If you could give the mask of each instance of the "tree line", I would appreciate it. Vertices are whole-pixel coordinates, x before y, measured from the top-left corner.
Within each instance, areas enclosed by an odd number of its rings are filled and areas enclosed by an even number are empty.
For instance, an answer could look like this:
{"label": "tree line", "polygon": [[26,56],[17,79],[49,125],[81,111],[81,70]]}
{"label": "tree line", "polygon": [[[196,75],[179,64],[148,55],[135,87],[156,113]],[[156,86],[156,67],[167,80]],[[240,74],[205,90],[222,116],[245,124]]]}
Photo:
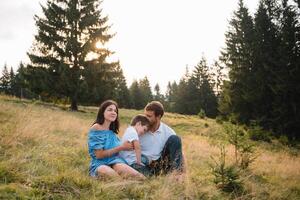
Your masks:
{"label": "tree line", "polygon": [[[107,74],[105,80],[102,75],[94,72],[90,72],[90,77],[85,81],[89,82],[80,88],[80,96],[77,102],[82,105],[97,105],[105,99],[115,99],[122,108],[143,109],[148,102],[155,100],[162,102],[168,112],[175,112],[183,114],[197,114],[202,110],[207,116],[212,118],[217,116],[217,96],[214,92],[214,84],[213,75],[209,71],[205,58],[203,60],[197,65],[192,73],[187,72],[179,82],[169,82],[165,94],[162,93],[158,84],[152,89],[147,76],[139,80],[133,80],[132,84],[128,87],[119,64],[115,69],[114,73]],[[7,65],[4,66],[0,80],[0,92],[8,95],[12,95],[20,98],[37,99],[53,102],[64,103],[71,103],[70,97],[64,96],[63,93],[58,94],[58,89],[54,89],[52,85],[47,83],[47,79],[51,79],[46,72],[40,71],[35,71],[36,69],[21,63],[15,73],[12,67],[8,69]],[[66,89],[62,84],[60,90]]]}
{"label": "tree line", "polygon": [[108,17],[102,15],[99,2],[95,0],[70,0],[66,1],[48,0],[43,8],[43,16],[34,16],[38,31],[31,49],[28,53],[31,62],[25,66],[21,63],[16,73],[5,65],[0,82],[0,90],[5,93],[28,98],[39,98],[43,100],[54,101],[58,100],[70,103],[72,110],[77,110],[77,104],[88,105],[97,105],[105,99],[115,99],[121,107],[138,109],[142,109],[146,103],[152,100],[158,100],[163,103],[167,111],[185,114],[196,114],[200,113],[213,118],[218,116],[236,123],[259,126],[271,132],[277,136],[285,135],[292,140],[299,139],[300,117],[300,24],[299,20],[300,12],[299,0],[261,0],[255,13],[251,15],[242,0],[238,1],[238,6],[230,20],[228,30],[225,34],[225,46],[220,53],[220,57],[210,66],[203,55],[198,64],[191,69],[187,68],[186,72],[179,81],[169,82],[165,94],[162,94],[157,83],[152,91],[147,77],[135,81],[128,87],[119,62],[108,62],[107,58],[113,53],[104,46],[114,35],[109,33]]}
{"label": "tree line", "polygon": [[300,139],[300,39],[300,2],[296,0],[295,1],[281,0],[261,0],[253,17],[250,15],[248,10],[242,0],[240,0],[238,6],[229,24],[229,29],[226,33],[226,42],[220,59],[229,70],[229,79],[224,82],[219,104],[219,110],[222,115],[239,123],[258,125],[278,136],[285,135],[291,140]]}

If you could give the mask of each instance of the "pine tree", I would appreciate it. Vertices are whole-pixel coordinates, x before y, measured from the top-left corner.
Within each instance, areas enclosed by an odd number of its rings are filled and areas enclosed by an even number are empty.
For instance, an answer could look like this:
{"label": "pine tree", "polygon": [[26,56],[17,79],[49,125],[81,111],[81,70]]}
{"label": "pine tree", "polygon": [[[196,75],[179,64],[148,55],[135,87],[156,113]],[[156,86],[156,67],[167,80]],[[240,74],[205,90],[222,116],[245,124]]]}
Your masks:
{"label": "pine tree", "polygon": [[170,102],[172,94],[172,85],[170,81],[168,81],[166,92],[165,94],[166,100],[168,103]]}
{"label": "pine tree", "polygon": [[169,80],[166,91],[166,101],[170,102],[174,102],[175,100],[175,96],[177,92],[177,86],[178,88],[176,81],[172,81],[174,82],[172,84]]}
{"label": "pine tree", "polygon": [[15,74],[13,69],[11,66],[10,75],[10,89],[9,94],[12,94],[10,95],[16,96],[16,85]]}
{"label": "pine tree", "polygon": [[300,128],[300,55],[300,28],[299,15],[297,14],[296,7],[292,5],[289,5],[287,1],[283,1],[282,16],[281,20],[280,39],[281,37],[279,52],[280,56],[279,58],[280,68],[277,69],[275,83],[272,87],[272,91],[275,93],[276,97],[272,105],[273,106],[272,126],[276,133],[287,135],[291,140],[300,139],[298,132]]}
{"label": "pine tree", "polygon": [[188,90],[188,82],[190,78],[190,74],[188,68],[189,67],[186,67],[186,71],[182,78],[180,80],[177,87],[177,93],[175,97],[174,108],[174,112],[182,114],[189,114],[190,108],[191,106],[189,102],[189,94],[190,90]]}
{"label": "pine tree", "polygon": [[153,99],[153,95],[151,90],[150,83],[146,75],[143,79],[139,80],[139,85],[142,95],[142,99],[143,105],[144,107],[147,103],[152,101]]}
{"label": "pine tree", "polygon": [[118,103],[119,107],[130,108],[131,108],[132,101],[130,97],[130,93],[128,88],[127,87],[126,79],[125,78],[123,74],[123,72],[120,66],[117,69],[117,73],[118,73],[116,77],[115,76],[115,80],[116,86],[114,92],[114,98]]}
{"label": "pine tree", "polygon": [[219,96],[218,110],[223,118],[228,120],[232,115],[233,113],[231,112],[232,108],[231,98],[229,90],[231,86],[231,84],[229,80],[224,80],[221,88],[221,92]]}
{"label": "pine tree", "polygon": [[154,100],[159,101],[164,104],[164,96],[161,94],[159,84],[157,83],[154,88],[154,92],[155,92],[154,96]]}
{"label": "pine tree", "polygon": [[104,61],[99,62],[97,61],[86,62],[85,70],[83,70],[82,79],[81,78],[82,83],[79,87],[79,93],[81,94],[80,101],[86,104],[90,104],[97,105],[101,102],[108,99],[116,98],[119,88],[118,89],[121,80],[123,76],[123,73],[119,65],[119,62],[108,63]]}
{"label": "pine tree", "polygon": [[31,61],[31,73],[36,78],[36,73],[45,75],[43,78],[47,80],[45,83],[47,92],[58,97],[67,97],[71,99],[71,109],[76,111],[81,88],[84,83],[83,71],[89,65],[94,65],[101,68],[105,62],[105,58],[112,53],[104,48],[97,48],[96,45],[98,42],[105,43],[113,36],[107,33],[109,26],[106,25],[108,18],[103,17],[100,8],[100,2],[96,0],[48,0],[46,6],[42,6],[44,16],[40,17],[36,15],[35,19],[38,30],[32,50],[28,54]]}
{"label": "pine tree", "polygon": [[193,108],[190,112],[190,114],[198,114],[201,110],[205,110],[204,111],[208,117],[215,117],[217,114],[217,100],[216,95],[215,95],[213,90],[214,86],[212,81],[213,79],[210,73],[210,71],[205,58],[204,56],[200,61],[194,69],[190,79],[188,82],[189,84],[189,92],[190,96],[189,101],[191,104]]}
{"label": "pine tree", "polygon": [[129,90],[130,90],[131,101],[132,103],[132,108],[137,109],[141,109],[145,106],[145,102],[143,100],[143,95],[138,82],[137,80],[134,80],[131,85]]}
{"label": "pine tree", "polygon": [[254,105],[252,117],[254,119],[262,126],[266,128],[270,128],[272,126],[270,122],[273,102],[274,102],[275,95],[272,88],[275,84],[276,76],[274,76],[279,66],[279,59],[278,48],[279,44],[278,33],[278,29],[276,25],[278,16],[278,10],[277,6],[274,1],[267,0],[265,1],[261,1],[254,20],[255,24],[255,39],[254,58],[253,62],[254,64],[253,71],[253,78],[252,82],[251,95],[249,98]]}
{"label": "pine tree", "polygon": [[168,83],[165,96],[165,102],[166,100],[165,105],[166,105],[165,108],[168,112],[174,112],[174,104],[176,100],[178,90],[178,86],[176,82],[177,81],[173,81],[173,83],[169,82]]}
{"label": "pine tree", "polygon": [[16,96],[21,98],[22,99],[24,97],[28,97],[30,96],[25,94],[29,92],[27,91],[28,85],[26,81],[26,69],[23,63],[22,62],[20,63],[15,76],[15,83],[16,85],[15,90],[15,94]]}
{"label": "pine tree", "polygon": [[217,97],[218,98],[219,98],[222,90],[222,87],[225,76],[224,69],[225,68],[220,62],[216,61],[215,61],[213,65],[213,70],[215,70],[215,90]]}
{"label": "pine tree", "polygon": [[229,82],[225,86],[223,91],[228,98],[222,98],[223,101],[228,99],[228,102],[221,102],[219,103],[224,104],[228,106],[221,106],[221,107],[230,109],[222,112],[232,113],[236,119],[242,122],[248,122],[252,118],[252,114],[253,106],[251,100],[251,90],[249,91],[253,82],[253,75],[251,74],[253,67],[253,55],[254,35],[253,20],[244,4],[242,0],[239,0],[238,8],[230,22],[229,31],[225,34],[226,40],[225,42],[226,46],[222,52],[222,56],[221,60],[226,66],[229,70]]}
{"label": "pine tree", "polygon": [[[38,96],[39,100],[47,101],[51,96],[55,96],[53,94],[55,91],[52,93],[50,92],[56,89],[55,81],[50,76],[48,72],[48,69],[43,67],[34,67],[30,65],[27,65],[26,68],[25,80],[27,81],[28,87],[27,87],[31,94],[30,93],[30,98],[37,98]],[[61,89],[57,88],[58,92]],[[50,86],[53,85],[53,87]]]}
{"label": "pine tree", "polygon": [[9,72],[8,71],[7,64],[5,64],[3,68],[2,75],[0,79],[0,92],[6,94],[10,94],[11,86],[11,77]]}

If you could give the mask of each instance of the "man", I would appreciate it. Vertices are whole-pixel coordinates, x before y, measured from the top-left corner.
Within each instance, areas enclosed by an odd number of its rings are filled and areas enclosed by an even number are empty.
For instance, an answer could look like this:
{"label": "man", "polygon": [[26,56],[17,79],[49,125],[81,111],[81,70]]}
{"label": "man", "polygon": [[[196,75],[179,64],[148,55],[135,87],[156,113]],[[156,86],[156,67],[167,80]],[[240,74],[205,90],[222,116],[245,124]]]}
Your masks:
{"label": "man", "polygon": [[173,171],[182,172],[184,167],[183,164],[182,145],[180,137],[177,136],[173,129],[160,121],[164,114],[164,110],[163,106],[160,102],[156,101],[152,101],[145,106],[144,113],[148,118],[150,123],[149,131],[140,137],[140,142],[141,150],[142,154],[151,160],[150,165],[146,166],[140,166],[136,169],[145,175],[153,175],[166,174]]}

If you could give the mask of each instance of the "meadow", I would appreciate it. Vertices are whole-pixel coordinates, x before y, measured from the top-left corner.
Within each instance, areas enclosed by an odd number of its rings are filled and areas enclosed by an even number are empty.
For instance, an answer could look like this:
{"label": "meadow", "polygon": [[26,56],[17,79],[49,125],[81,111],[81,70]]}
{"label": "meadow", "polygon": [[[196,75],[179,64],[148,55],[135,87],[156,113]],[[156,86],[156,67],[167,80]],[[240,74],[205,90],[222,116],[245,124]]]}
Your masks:
{"label": "meadow", "polygon": [[[300,150],[282,144],[275,140],[270,143],[264,142],[255,142],[255,152],[256,158],[247,171],[241,174],[240,178],[244,187],[243,191],[237,195],[233,193],[225,192],[216,187],[211,167],[214,158],[218,158],[220,152],[219,145],[223,144],[226,148],[226,163],[234,163],[234,148],[225,139],[224,123],[218,123],[212,119],[201,119],[197,116],[189,116],[170,113],[166,113],[162,120],[173,128],[182,139],[186,165],[186,171],[183,181],[178,181],[174,175],[161,176],[150,178],[146,181],[126,180],[102,180],[94,179],[88,176],[88,169],[90,160],[87,150],[87,133],[96,116],[98,107],[79,107],[80,112],[70,112],[65,105],[57,105],[36,101],[22,100],[6,96],[0,96],[0,199],[113,199],[229,199],[300,199]],[[121,130],[120,137],[128,124],[131,117],[143,111],[120,109]]]}

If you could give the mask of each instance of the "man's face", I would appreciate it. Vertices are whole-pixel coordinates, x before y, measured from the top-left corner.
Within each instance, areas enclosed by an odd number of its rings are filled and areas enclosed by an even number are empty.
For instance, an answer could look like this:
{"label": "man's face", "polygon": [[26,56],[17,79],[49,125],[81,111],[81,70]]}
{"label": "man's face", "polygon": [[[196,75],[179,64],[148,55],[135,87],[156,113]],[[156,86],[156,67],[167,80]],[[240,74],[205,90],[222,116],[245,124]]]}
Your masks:
{"label": "man's face", "polygon": [[144,113],[149,120],[150,122],[150,127],[152,127],[158,123],[159,123],[160,119],[160,116],[157,116],[156,118],[154,111],[149,111],[145,110]]}

